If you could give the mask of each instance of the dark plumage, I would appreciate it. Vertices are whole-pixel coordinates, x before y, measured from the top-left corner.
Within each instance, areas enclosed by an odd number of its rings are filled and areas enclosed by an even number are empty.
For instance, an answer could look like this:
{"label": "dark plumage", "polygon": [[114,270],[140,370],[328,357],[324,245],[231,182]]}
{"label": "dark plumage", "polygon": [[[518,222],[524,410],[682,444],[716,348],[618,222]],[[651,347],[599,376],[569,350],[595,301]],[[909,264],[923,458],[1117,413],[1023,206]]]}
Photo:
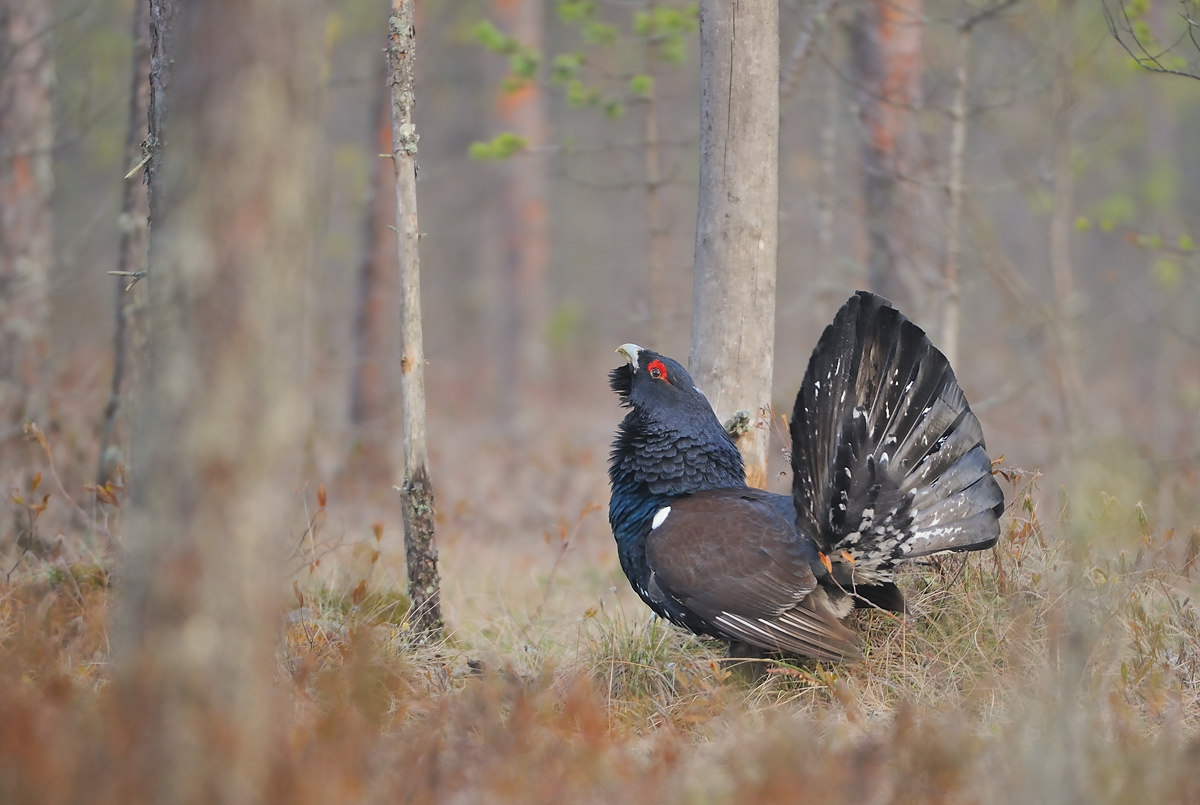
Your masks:
{"label": "dark plumage", "polygon": [[610,384],[629,411],[618,430],[610,460],[610,520],[623,569],[635,590],[656,613],[690,630],[763,649],[823,659],[858,659],[857,636],[840,621],[856,605],[904,611],[903,597],[893,581],[896,563],[942,551],[982,550],[996,543],[1004,497],[993,477],[980,428],[944,356],[930,343],[924,332],[878,296],[860,291],[843,306],[815,348],[796,401],[791,425],[793,485],[791,498],[746,487],[741,455],[685,369],[674,360],[628,343],[618,349],[628,362],[610,373]]}

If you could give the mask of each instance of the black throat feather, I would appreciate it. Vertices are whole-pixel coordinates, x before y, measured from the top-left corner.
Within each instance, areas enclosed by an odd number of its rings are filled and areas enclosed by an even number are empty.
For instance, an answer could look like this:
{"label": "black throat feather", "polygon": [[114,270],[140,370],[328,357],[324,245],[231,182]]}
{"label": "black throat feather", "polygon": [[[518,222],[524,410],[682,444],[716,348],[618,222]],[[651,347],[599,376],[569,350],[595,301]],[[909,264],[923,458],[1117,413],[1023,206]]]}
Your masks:
{"label": "black throat feather", "polygon": [[673,427],[634,407],[622,422],[618,430],[610,458],[609,476],[612,489],[610,520],[618,543],[644,538],[654,514],[672,500],[707,489],[745,487],[744,465],[739,451],[713,414],[710,421],[700,422],[686,420]]}

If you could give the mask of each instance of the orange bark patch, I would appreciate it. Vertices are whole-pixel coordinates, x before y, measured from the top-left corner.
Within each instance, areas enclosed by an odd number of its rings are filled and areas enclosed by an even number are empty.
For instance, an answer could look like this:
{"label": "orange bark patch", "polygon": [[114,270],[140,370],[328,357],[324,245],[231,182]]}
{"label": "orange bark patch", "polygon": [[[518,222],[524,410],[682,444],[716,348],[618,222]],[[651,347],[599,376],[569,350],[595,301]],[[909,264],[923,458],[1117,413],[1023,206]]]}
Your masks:
{"label": "orange bark patch", "polygon": [[498,111],[503,119],[510,120],[515,116],[520,109],[534,102],[538,90],[532,82],[526,82],[521,85],[501,95],[497,105]]}
{"label": "orange bark patch", "polygon": [[10,188],[14,196],[22,196],[33,191],[35,183],[29,155],[21,155],[13,158],[11,171],[12,179]]}
{"label": "orange bark patch", "polygon": [[546,203],[539,199],[529,199],[523,206],[523,217],[525,221],[534,224],[539,224],[547,220],[548,215]]}

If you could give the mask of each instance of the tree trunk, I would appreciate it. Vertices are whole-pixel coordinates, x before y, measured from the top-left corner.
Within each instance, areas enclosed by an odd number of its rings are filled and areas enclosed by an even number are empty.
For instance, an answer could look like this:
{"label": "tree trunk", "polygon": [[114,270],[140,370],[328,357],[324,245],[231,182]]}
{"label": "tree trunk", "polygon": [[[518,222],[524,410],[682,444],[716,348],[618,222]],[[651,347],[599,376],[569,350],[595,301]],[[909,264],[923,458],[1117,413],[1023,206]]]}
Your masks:
{"label": "tree trunk", "polygon": [[7,454],[15,436],[19,441],[22,426],[44,403],[44,379],[47,354],[48,278],[53,259],[53,99],[55,76],[51,45],[52,5],[46,0],[7,0],[0,9],[0,454]]}
{"label": "tree trunk", "polygon": [[[499,128],[526,139],[526,152],[505,162],[505,195],[500,207],[501,287],[501,330],[497,360],[502,408],[507,421],[520,435],[531,422],[523,421],[518,394],[531,388],[544,376],[546,331],[550,301],[546,283],[551,251],[548,215],[548,184],[545,160],[533,150],[545,145],[548,130],[544,95],[538,81],[532,79],[501,95],[496,110]],[[523,45],[540,53],[544,51],[544,0],[495,0],[494,9],[498,26]]]}
{"label": "tree trunk", "polygon": [[416,189],[416,162],[418,135],[413,120],[415,96],[416,35],[414,25],[414,0],[392,0],[392,13],[389,19],[388,61],[392,103],[392,150],[396,184],[396,223],[400,269],[401,363],[401,401],[403,410],[404,448],[403,512],[410,604],[410,622],[415,632],[429,642],[440,640],[443,633],[436,545],[433,490],[429,479],[424,384],[424,363],[420,297],[419,240]]}
{"label": "tree trunk", "polygon": [[961,314],[961,282],[960,275],[962,248],[962,214],[965,194],[964,175],[968,118],[968,95],[973,31],[975,26],[1011,7],[1018,0],[998,0],[990,5],[964,18],[958,23],[953,96],[950,112],[951,130],[946,183],[946,230],[942,268],[942,279],[944,290],[944,306],[942,312],[941,349],[952,366],[957,363]]}
{"label": "tree trunk", "polygon": [[[176,52],[175,35],[176,0],[149,0],[150,50],[147,148],[148,160],[145,168],[150,224],[151,228],[161,212],[160,190],[165,189],[157,174],[162,163],[162,152],[168,135],[167,124],[167,108],[171,98],[172,61]],[[159,263],[153,250],[163,242],[161,238],[151,238],[149,244],[148,268]]]}
{"label": "tree trunk", "polygon": [[[673,317],[673,302],[668,275],[667,258],[668,243],[667,230],[663,215],[661,152],[659,129],[659,111],[656,95],[658,86],[657,31],[652,28],[647,35],[645,47],[645,74],[651,78],[651,90],[643,102],[643,162],[646,197],[646,218],[648,233],[647,271],[648,277],[650,330],[654,349],[665,349],[670,325]],[[645,10],[652,22],[656,15],[657,2],[650,0]]]}
{"label": "tree trunk", "polygon": [[376,107],[372,144],[371,189],[364,215],[363,254],[358,276],[358,291],[354,338],[355,356],[351,403],[351,422],[353,430],[353,454],[349,465],[354,473],[370,484],[391,479],[393,470],[390,446],[394,430],[396,387],[393,356],[397,336],[398,274],[395,233],[391,230],[395,222],[395,173],[390,161],[380,157],[392,152],[391,98],[387,83],[381,79],[379,86],[383,94]]}
{"label": "tree trunk", "polygon": [[[1053,203],[1049,226],[1049,263],[1054,296],[1054,315],[1052,320],[1062,421],[1061,433],[1063,440],[1060,456],[1070,462],[1079,446],[1079,435],[1082,424],[1084,392],[1079,360],[1078,318],[1082,304],[1075,286],[1070,244],[1074,215],[1073,147],[1072,128],[1076,102],[1072,70],[1071,46],[1069,40],[1061,44],[1053,80]],[[1060,5],[1059,19],[1068,26],[1073,3],[1068,0]]]}
{"label": "tree trunk", "polygon": [[954,91],[951,111],[951,137],[945,190],[947,199],[946,232],[942,272],[945,295],[940,343],[941,350],[952,366],[957,363],[961,301],[960,277],[962,212],[964,189],[964,167],[967,127],[967,96],[969,85],[969,68],[972,25],[963,23],[958,27]]}
{"label": "tree trunk", "polygon": [[[126,387],[134,368],[130,345],[135,336],[137,305],[142,290],[136,286],[136,276],[146,269],[149,212],[143,172],[138,171],[123,180],[117,267],[118,274],[115,278],[113,354],[114,358],[109,400],[105,409],[96,480],[99,485],[119,481],[119,469],[124,459],[124,452],[119,446],[126,436],[119,427]],[[149,41],[148,14],[142,2],[134,4],[132,19],[133,54],[132,59],[130,96],[123,164],[133,166],[142,160],[149,98]]]}
{"label": "tree trunk", "polygon": [[709,398],[722,422],[740,411],[747,413],[736,440],[746,462],[747,480],[753,486],[765,486],[770,429],[778,223],[778,131],[779,117],[778,0],[704,0],[700,3],[701,101],[699,198],[696,239],[691,372],[699,387]]}
{"label": "tree trunk", "polygon": [[[835,213],[840,185],[838,178],[839,140],[838,122],[842,102],[839,77],[832,65],[826,65],[823,80],[824,119],[821,124],[821,154],[820,175],[816,208],[819,256],[816,276],[825,280],[816,284],[818,288],[826,287],[838,274],[837,270],[839,261],[835,253]],[[834,297],[839,297],[844,294],[838,293]]]}
{"label": "tree trunk", "polygon": [[921,249],[917,236],[921,223],[918,175],[922,168],[914,111],[921,101],[921,86],[924,13],[922,0],[865,0],[850,28],[851,55],[858,99],[862,149],[864,222],[868,241],[867,276],[870,289],[890,299],[912,314],[915,299],[910,287],[917,281]]}
{"label": "tree trunk", "polygon": [[151,6],[154,72],[151,122],[156,140],[150,189],[154,210],[147,306],[148,366],[136,407],[127,562],[121,584],[121,615],[114,638],[114,683],[133,736],[122,738],[144,786],[137,800],[174,803],[268,801],[278,716],[275,650],[282,589],[281,569],[294,537],[297,475],[311,412],[299,358],[302,287],[312,252],[315,74],[310,56],[317,46],[319,7],[293,0],[187,2],[174,9],[162,0]]}
{"label": "tree trunk", "polygon": [[826,28],[830,15],[840,0],[816,0],[807,11],[802,28],[793,45],[785,63],[781,68],[781,84],[780,89],[781,103],[785,103],[794,96],[800,85],[800,81],[806,70],[812,50],[812,46],[819,31],[823,33]]}

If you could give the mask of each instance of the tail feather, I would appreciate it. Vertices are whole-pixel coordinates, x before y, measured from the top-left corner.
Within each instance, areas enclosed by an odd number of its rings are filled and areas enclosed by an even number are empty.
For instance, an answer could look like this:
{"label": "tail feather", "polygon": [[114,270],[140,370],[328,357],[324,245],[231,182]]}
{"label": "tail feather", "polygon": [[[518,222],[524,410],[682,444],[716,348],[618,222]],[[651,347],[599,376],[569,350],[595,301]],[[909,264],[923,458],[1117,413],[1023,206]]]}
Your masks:
{"label": "tail feather", "polygon": [[[943,452],[944,440],[973,444],[979,443],[984,436],[977,420],[971,415],[961,391],[957,386],[947,389],[943,386],[945,395],[919,399],[909,398],[905,400],[905,416],[897,419],[894,425],[873,435],[879,450],[888,454],[891,462],[900,468],[911,473],[919,471],[931,478],[943,471],[953,462],[954,450]],[[944,374],[938,379],[944,383]]]}
{"label": "tail feather", "polygon": [[934,453],[930,454],[913,468],[900,480],[900,491],[906,494],[911,492],[914,496],[914,504],[919,511],[925,510],[932,500],[940,499],[964,490],[980,479],[991,475],[991,462],[978,439],[972,439],[969,433],[953,433],[945,439]]}
{"label": "tail feather", "polygon": [[[925,490],[912,500],[913,516],[910,529],[915,533],[967,520],[979,514],[989,514],[995,521],[997,506],[1003,503],[999,488],[991,478],[989,469],[987,476],[980,476],[968,483],[975,467],[971,466],[961,470],[957,467],[947,474],[952,476],[947,483]],[[974,451],[963,459],[968,464],[974,465],[973,455],[979,455],[983,451]]]}
{"label": "tail feather", "polygon": [[971,550],[989,547],[998,537],[1003,495],[992,476],[981,429],[944,356],[932,344],[924,332],[878,296],[860,291],[846,303],[822,336],[812,356],[792,416],[793,497],[800,527],[813,534],[831,561],[845,563],[837,577],[852,573],[863,584],[889,580],[896,561],[946,550]]}

